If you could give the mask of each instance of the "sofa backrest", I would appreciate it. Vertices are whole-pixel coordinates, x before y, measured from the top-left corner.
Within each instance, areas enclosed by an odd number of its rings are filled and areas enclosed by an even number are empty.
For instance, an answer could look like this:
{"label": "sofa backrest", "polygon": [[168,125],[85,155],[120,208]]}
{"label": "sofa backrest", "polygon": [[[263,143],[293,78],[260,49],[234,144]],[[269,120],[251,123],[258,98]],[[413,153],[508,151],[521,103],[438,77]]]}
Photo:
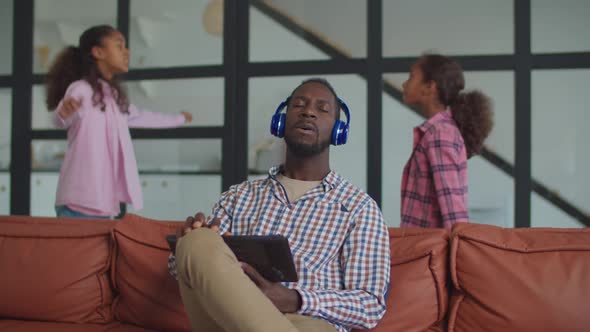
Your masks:
{"label": "sofa backrest", "polygon": [[109,273],[113,252],[113,243],[110,232],[115,222],[106,221],[5,216],[0,216],[0,317],[7,317],[19,319],[82,323],[104,323],[112,321],[112,310],[113,292],[110,283]]}
{"label": "sofa backrest", "polygon": [[452,235],[450,258],[450,269],[453,285],[448,331],[453,332],[480,331],[590,331],[590,229],[553,229],[547,228],[505,229],[493,226],[472,224],[465,224],[454,227]]}
{"label": "sofa backrest", "polygon": [[118,295],[115,301],[114,312],[116,319],[122,322],[160,331],[190,331],[190,325],[181,300],[177,281],[168,273],[167,262],[170,252],[165,236],[173,233],[180,224],[176,222],[166,222],[153,220],[132,214],[127,214],[114,228],[114,236],[117,247],[113,263],[112,274],[116,291]]}
{"label": "sofa backrest", "polygon": [[371,331],[377,332],[394,331],[417,332],[442,330],[447,309],[448,299],[447,279],[448,242],[449,238],[448,231],[441,229],[402,228],[389,228],[391,265],[390,288],[386,302],[387,308],[386,314],[376,328]]}

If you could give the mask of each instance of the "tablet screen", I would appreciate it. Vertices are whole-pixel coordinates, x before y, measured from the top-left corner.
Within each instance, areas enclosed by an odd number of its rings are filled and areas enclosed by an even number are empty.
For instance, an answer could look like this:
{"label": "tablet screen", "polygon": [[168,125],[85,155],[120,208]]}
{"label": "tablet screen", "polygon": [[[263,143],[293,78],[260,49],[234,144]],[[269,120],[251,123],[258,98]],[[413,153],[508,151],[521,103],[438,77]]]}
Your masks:
{"label": "tablet screen", "polygon": [[[236,256],[239,261],[247,263],[253,267],[268,280],[273,282],[284,281],[295,282],[298,278],[288,241],[284,236],[278,235],[273,235],[263,236],[257,235],[255,236],[223,236],[224,241]],[[175,253],[176,243],[176,235],[168,235],[166,238],[172,252]]]}

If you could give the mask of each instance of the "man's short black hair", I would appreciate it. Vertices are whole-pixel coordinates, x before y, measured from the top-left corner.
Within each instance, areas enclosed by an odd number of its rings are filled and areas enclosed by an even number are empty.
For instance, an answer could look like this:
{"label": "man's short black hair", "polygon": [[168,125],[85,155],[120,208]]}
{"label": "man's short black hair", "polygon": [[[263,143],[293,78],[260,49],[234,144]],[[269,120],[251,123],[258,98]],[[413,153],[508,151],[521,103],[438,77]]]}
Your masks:
{"label": "man's short black hair", "polygon": [[316,83],[320,84],[324,86],[333,94],[334,98],[334,105],[335,105],[337,109],[336,116],[336,120],[340,120],[340,112],[341,106],[339,100],[339,98],[336,93],[333,87],[332,86],[326,79],[317,77],[313,77],[303,81],[293,90],[290,96],[291,97],[292,97],[294,92],[299,88],[304,85],[308,83]]}

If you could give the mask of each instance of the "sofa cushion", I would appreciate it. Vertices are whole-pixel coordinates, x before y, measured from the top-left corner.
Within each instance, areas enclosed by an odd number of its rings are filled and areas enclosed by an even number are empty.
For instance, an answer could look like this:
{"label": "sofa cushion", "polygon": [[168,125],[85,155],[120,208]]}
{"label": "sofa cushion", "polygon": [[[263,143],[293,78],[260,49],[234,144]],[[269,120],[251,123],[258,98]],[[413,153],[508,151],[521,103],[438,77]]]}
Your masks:
{"label": "sofa cushion", "polygon": [[417,331],[441,331],[447,308],[448,297],[447,280],[448,242],[449,236],[447,230],[439,229],[398,228],[389,228],[391,263],[391,272],[389,293],[386,301],[387,311],[380,323],[371,331],[386,332],[402,331],[406,332]]}
{"label": "sofa cushion", "polygon": [[179,224],[172,222],[164,222],[152,220],[132,214],[127,214],[114,230],[117,249],[113,270],[113,278],[115,286],[119,293],[114,306],[115,316],[119,321],[157,330],[166,331],[190,331],[190,325],[181,300],[177,281],[168,274],[167,262],[170,251],[164,236],[174,233]]}
{"label": "sofa cushion", "polygon": [[9,320],[0,320],[0,331],[21,332],[78,332],[82,331],[87,332],[153,332],[155,331],[145,329],[131,325],[122,324],[118,322],[113,322],[106,324],[86,324],[66,323],[44,322]]}
{"label": "sofa cushion", "polygon": [[448,330],[453,332],[474,331],[587,331],[590,324],[590,229],[545,229],[541,228],[521,229],[505,229],[487,225],[466,224],[456,226],[452,233],[450,264],[453,286]]}
{"label": "sofa cushion", "polygon": [[3,216],[0,220],[0,294],[0,317],[20,319],[83,323],[104,323],[112,321],[112,312],[111,308],[113,295],[109,279],[109,272],[113,248],[111,233],[114,222],[102,220],[41,218],[29,217]]}

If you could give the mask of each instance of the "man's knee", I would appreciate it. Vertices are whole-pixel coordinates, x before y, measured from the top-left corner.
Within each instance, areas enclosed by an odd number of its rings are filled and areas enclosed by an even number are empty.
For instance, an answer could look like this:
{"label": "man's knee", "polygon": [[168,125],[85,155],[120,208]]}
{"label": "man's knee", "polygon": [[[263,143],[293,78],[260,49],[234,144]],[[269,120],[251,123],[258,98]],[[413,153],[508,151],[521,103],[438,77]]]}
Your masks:
{"label": "man's knee", "polygon": [[224,256],[231,252],[221,237],[215,232],[207,228],[202,228],[193,230],[179,239],[176,249],[177,265],[179,276],[186,275],[187,269],[201,267],[200,271],[212,268],[211,264],[217,264],[223,261],[220,256]]}

